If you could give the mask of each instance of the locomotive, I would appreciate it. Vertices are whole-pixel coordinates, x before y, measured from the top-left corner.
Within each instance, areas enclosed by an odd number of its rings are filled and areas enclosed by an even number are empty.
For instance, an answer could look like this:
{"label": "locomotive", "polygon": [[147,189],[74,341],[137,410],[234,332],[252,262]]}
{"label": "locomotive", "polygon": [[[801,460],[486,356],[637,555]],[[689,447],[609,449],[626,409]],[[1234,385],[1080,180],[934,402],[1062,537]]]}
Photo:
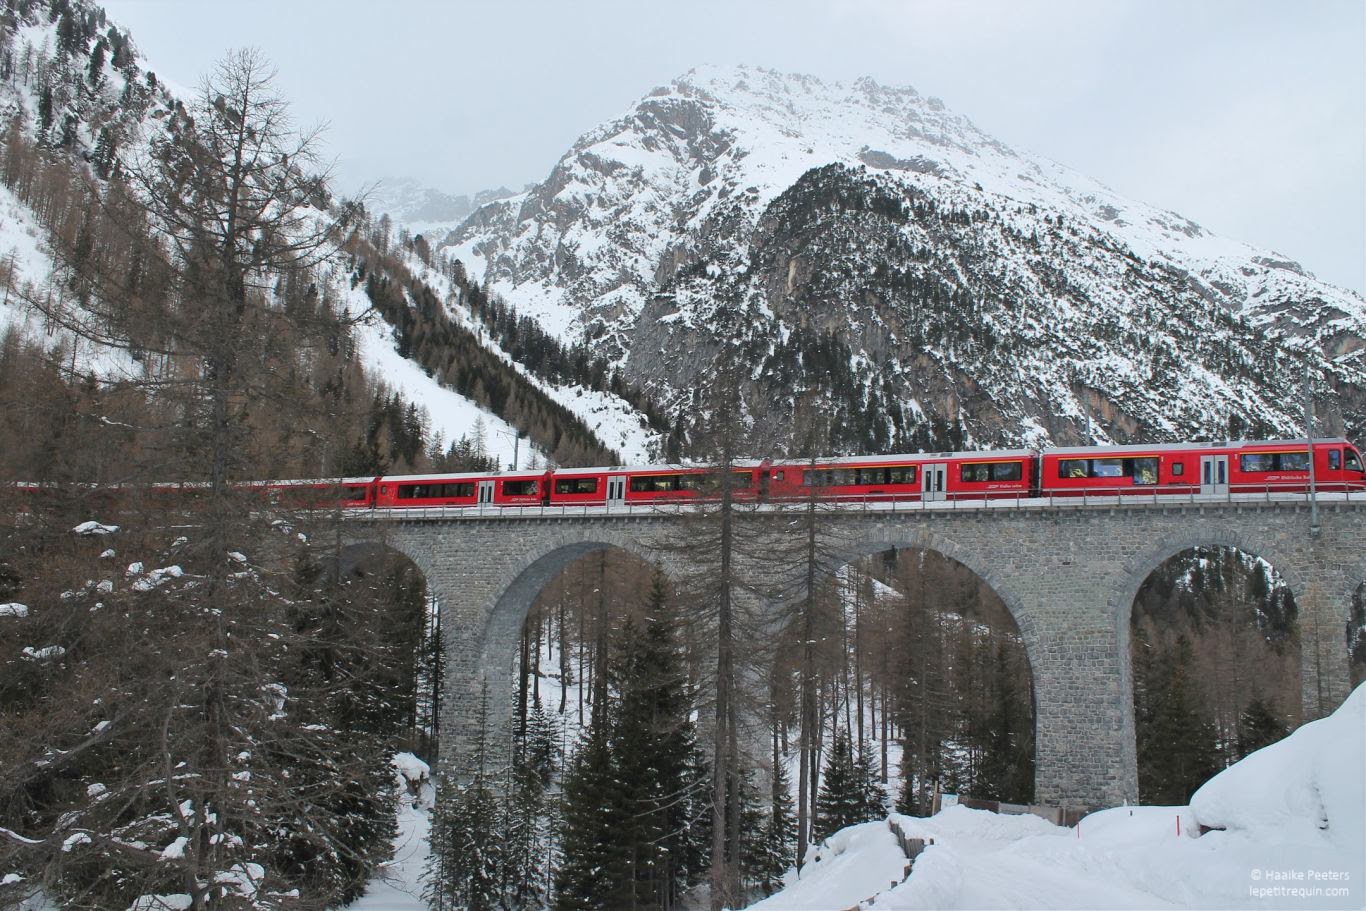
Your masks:
{"label": "locomotive", "polygon": [[[1343,438],[1274,441],[1105,446],[827,458],[810,460],[746,461],[734,463],[731,490],[736,500],[782,502],[816,498],[843,502],[942,501],[1102,496],[1171,496],[1300,493],[1310,490],[1312,452],[1314,489],[1323,492],[1366,491],[1366,475],[1360,450]],[[282,505],[387,510],[425,507],[476,508],[661,505],[714,498],[720,485],[715,469],[678,465],[557,469],[270,482],[263,484],[273,500]]]}

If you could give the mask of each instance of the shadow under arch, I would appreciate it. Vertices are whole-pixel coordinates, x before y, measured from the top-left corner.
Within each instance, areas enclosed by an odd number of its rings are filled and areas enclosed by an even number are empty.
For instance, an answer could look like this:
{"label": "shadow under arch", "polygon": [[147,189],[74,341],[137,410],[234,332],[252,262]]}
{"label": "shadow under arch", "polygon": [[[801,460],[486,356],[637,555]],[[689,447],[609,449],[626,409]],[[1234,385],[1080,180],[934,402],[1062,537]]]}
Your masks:
{"label": "shadow under arch", "polygon": [[[1296,562],[1272,543],[1224,529],[1204,528],[1196,532],[1163,541],[1125,563],[1122,582],[1113,588],[1112,602],[1107,606],[1114,623],[1120,686],[1120,701],[1123,729],[1120,736],[1126,762],[1137,770],[1137,735],[1134,711],[1134,674],[1132,660],[1131,619],[1139,590],[1151,575],[1176,556],[1194,549],[1221,547],[1236,550],[1262,560],[1278,574],[1299,604],[1304,593],[1306,580],[1296,569]],[[1307,685],[1309,662],[1301,660],[1302,692]]]}
{"label": "shadow under arch", "polygon": [[[408,751],[429,762],[435,759],[439,743],[439,681],[429,659],[437,612],[432,609],[435,593],[429,569],[402,548],[384,540],[343,540],[320,567],[345,603],[359,597],[359,603],[378,610],[374,617],[378,624],[369,630],[368,648],[380,647],[389,657],[379,659],[377,663],[390,668],[383,684],[394,692],[398,701],[384,712],[392,725],[396,751]],[[360,585],[359,594],[345,594],[354,585]]]}
{"label": "shadow under arch", "polygon": [[[627,536],[603,535],[572,542],[549,545],[532,554],[496,597],[473,647],[473,665],[462,679],[452,679],[445,688],[449,698],[458,694],[468,701],[469,711],[464,713],[465,729],[448,754],[453,772],[461,778],[469,773],[470,749],[482,724],[490,750],[500,756],[510,755],[515,692],[514,681],[523,626],[537,596],[577,560],[605,550],[619,550],[662,572],[667,578],[677,578],[666,556]],[[448,673],[460,673],[462,669],[448,669]]]}
{"label": "shadow under arch", "polygon": [[1030,644],[1033,640],[1034,624],[1020,597],[1007,582],[994,572],[988,562],[969,550],[932,534],[921,533],[903,538],[898,536],[869,538],[843,542],[836,547],[826,569],[827,575],[832,575],[848,565],[864,558],[889,551],[905,551],[918,550],[936,553],[964,566],[989,586],[1001,600],[1025,640],[1027,655],[1031,664],[1031,678],[1035,655],[1030,652]]}
{"label": "shadow under arch", "polygon": [[1038,793],[1041,770],[1039,756],[1037,659],[1041,645],[1035,634],[1035,626],[1018,593],[982,558],[970,550],[923,530],[906,536],[879,536],[846,540],[835,547],[822,573],[827,578],[837,576],[845,567],[864,559],[889,552],[911,552],[932,553],[967,570],[996,595],[1013,623],[1023,649],[1024,666],[1029,680],[1029,727],[1031,738],[1030,758],[1034,768],[1034,791]]}
{"label": "shadow under arch", "polygon": [[[1185,636],[1197,652],[1218,662],[1192,666],[1216,668],[1217,674],[1199,686],[1202,717],[1211,724],[1218,755],[1228,761],[1238,758],[1243,747],[1243,713],[1248,703],[1229,702],[1229,692],[1254,694],[1253,702],[1264,712],[1268,706],[1279,705],[1276,715],[1293,728],[1313,718],[1310,693],[1317,667],[1308,650],[1321,642],[1305,625],[1310,578],[1294,555],[1259,537],[1221,529],[1200,529],[1164,541],[1131,560],[1119,585],[1113,587],[1113,610],[1124,713],[1124,748],[1134,751],[1137,770],[1139,750],[1134,629],[1140,623],[1139,598],[1148,583],[1179,570],[1196,571],[1209,581],[1201,586],[1174,587],[1166,597],[1188,599],[1194,608],[1165,615],[1150,596],[1144,614],[1154,640],[1145,654],[1161,668],[1178,659],[1177,643]],[[1281,680],[1288,668],[1293,684],[1265,689],[1251,681],[1224,691],[1219,682],[1239,679],[1231,674],[1258,653],[1257,668],[1269,679]],[[1164,794],[1160,788],[1172,789],[1171,773],[1148,772],[1139,792],[1140,802],[1181,803],[1187,795]],[[1146,686],[1160,689],[1176,678],[1169,669],[1147,679]],[[1237,656],[1242,648],[1254,651],[1227,665],[1217,659],[1229,649]],[[1270,611],[1265,629],[1253,600],[1264,600]],[[1196,774],[1191,788],[1222,767],[1216,756],[1208,773]],[[1160,755],[1177,748],[1165,738],[1156,739]],[[1250,595],[1258,575],[1265,574],[1266,590]],[[1277,619],[1276,601],[1290,610]],[[1175,699],[1157,699],[1164,705],[1180,705]],[[1199,560],[1185,565],[1175,562],[1185,557]],[[1288,605],[1277,591],[1290,594]]]}

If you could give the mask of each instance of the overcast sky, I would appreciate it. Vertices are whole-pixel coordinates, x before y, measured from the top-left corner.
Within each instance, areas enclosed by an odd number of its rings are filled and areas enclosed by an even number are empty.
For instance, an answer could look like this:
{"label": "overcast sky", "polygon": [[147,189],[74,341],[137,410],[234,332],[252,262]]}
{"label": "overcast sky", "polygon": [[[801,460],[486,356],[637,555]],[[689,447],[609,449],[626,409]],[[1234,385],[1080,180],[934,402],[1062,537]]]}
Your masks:
{"label": "overcast sky", "polygon": [[852,0],[713,3],[709,0],[405,2],[397,0],[102,0],[112,19],[128,28],[153,71],[192,87],[226,49],[259,46],[279,69],[279,83],[301,123],[327,122],[328,146],[345,187],[388,176],[410,176],[453,194],[539,181],[582,132],[627,110],[638,97],[696,65],[747,63],[847,82],[864,75],[934,95],[1007,144],[1049,157],[1100,180],[1124,195],[1175,210],[1213,231],[1285,253],[1324,279],[1366,293],[1366,5],[1360,0]]}

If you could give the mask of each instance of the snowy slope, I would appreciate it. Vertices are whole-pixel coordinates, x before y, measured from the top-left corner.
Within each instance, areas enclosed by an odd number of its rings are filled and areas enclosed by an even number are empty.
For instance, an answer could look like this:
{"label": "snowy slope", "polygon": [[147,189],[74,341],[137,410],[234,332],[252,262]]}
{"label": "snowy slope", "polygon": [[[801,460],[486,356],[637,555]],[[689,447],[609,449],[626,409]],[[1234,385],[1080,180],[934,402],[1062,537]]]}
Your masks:
{"label": "snowy slope", "polygon": [[[493,290],[558,334],[586,338],[624,360],[629,376],[671,403],[683,402],[725,343],[715,335],[721,313],[739,310],[756,381],[777,370],[765,357],[807,324],[841,337],[865,398],[887,382],[899,390],[892,406],[909,417],[928,411],[948,419],[964,416],[977,438],[999,442],[1076,437],[1086,413],[1096,414],[1099,434],[1114,439],[1181,436],[1237,418],[1288,433],[1293,417],[1281,401],[1294,364],[1269,349],[1297,349],[1358,393],[1366,372],[1366,300],[1307,276],[1289,257],[1211,234],[1180,215],[1134,202],[1063,166],[1007,147],[916,90],[862,80],[850,85],[738,66],[698,69],[650,93],[620,117],[583,135],[541,183],[521,195],[482,207],[449,240],[448,248]],[[773,381],[770,398],[791,398],[808,377]],[[1352,415],[1362,406],[1355,393],[1328,407]],[[1067,422],[1050,428],[1050,412]]]}
{"label": "snowy slope", "polygon": [[[50,99],[52,125],[41,145],[56,145],[57,124],[64,124],[74,164],[96,178],[109,148],[127,162],[144,155],[149,143],[175,115],[176,103],[189,101],[196,93],[157,79],[137,53],[130,37],[96,8],[77,0],[71,8],[97,23],[98,41],[127,50],[122,56],[111,52],[98,80],[91,76],[90,47],[58,53],[57,25],[43,3],[21,11],[0,32],[0,47],[7,47],[19,62],[0,82],[0,110],[34,138],[39,132],[40,93]],[[474,437],[476,421],[484,422],[486,450],[506,466],[513,460],[515,429],[466,397],[440,385],[414,362],[398,355],[392,330],[374,315],[355,329],[361,366],[426,411],[429,429],[449,443],[463,436]],[[40,300],[52,290],[60,301],[44,226],[19,198],[0,186],[0,271],[13,270],[15,291]],[[582,419],[598,438],[628,461],[646,461],[659,443],[630,405],[614,396],[572,386],[556,387],[522,372],[526,379]],[[16,292],[0,299],[0,333],[11,327],[26,341],[51,349],[61,344],[73,369],[113,380],[141,372],[143,366],[115,349],[97,347],[56,330],[33,309],[25,307]],[[479,193],[472,199],[444,195],[407,181],[394,181],[383,203],[416,218],[428,218],[431,229],[458,219],[474,206],[509,194],[504,190]],[[321,266],[322,291],[357,317],[370,308],[365,296],[352,286],[350,265],[340,253]],[[441,273],[425,267],[409,253],[409,265],[459,312],[460,300]],[[519,448],[523,467],[535,457],[525,438]],[[488,340],[488,348],[505,360],[509,359]],[[466,313],[461,322],[473,326]]]}
{"label": "snowy slope", "polygon": [[1074,829],[1056,827],[1034,816],[1001,816],[955,805],[928,819],[896,816],[907,836],[935,838],[902,883],[900,852],[884,822],[849,828],[833,836],[820,862],[810,865],[780,893],[751,907],[770,911],[846,907],[875,896],[875,908],[935,909],[1040,908],[1360,908],[1366,905],[1366,687],[1359,687],[1332,716],[1310,723],[1216,775],[1193,796],[1190,807],[1121,807],[1090,814]]}

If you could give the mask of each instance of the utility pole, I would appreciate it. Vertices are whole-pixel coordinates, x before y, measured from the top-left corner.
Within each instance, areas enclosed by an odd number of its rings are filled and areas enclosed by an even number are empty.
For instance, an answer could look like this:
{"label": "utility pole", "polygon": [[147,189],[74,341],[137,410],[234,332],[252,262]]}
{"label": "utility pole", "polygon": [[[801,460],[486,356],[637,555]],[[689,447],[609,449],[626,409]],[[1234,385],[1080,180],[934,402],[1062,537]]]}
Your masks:
{"label": "utility pole", "polygon": [[1316,493],[1316,473],[1314,455],[1314,418],[1312,392],[1309,368],[1307,363],[1304,370],[1304,418],[1308,451],[1309,475],[1309,495],[1311,511],[1310,524],[1310,535],[1317,535],[1320,530]]}

